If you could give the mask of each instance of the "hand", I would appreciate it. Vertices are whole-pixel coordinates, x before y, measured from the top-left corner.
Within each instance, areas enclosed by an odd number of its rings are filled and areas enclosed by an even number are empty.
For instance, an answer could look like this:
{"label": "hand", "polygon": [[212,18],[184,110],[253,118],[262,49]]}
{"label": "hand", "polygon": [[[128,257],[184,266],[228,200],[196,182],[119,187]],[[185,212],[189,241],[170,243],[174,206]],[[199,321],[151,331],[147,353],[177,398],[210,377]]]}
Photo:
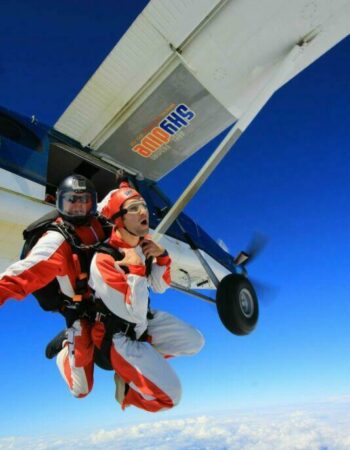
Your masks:
{"label": "hand", "polygon": [[144,254],[146,258],[151,257],[157,257],[161,255],[165,252],[165,248],[161,246],[153,241],[146,239],[145,238],[141,244],[141,245],[143,253]]}

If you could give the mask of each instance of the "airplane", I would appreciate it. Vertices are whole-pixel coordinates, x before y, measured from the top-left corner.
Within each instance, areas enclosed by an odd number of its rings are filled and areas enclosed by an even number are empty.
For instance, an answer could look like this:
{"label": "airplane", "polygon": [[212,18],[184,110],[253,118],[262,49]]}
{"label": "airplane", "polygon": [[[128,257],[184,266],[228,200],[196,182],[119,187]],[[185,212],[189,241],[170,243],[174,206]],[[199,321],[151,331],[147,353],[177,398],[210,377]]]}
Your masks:
{"label": "airplane", "polygon": [[[100,199],[115,187],[115,171],[120,168],[128,174],[131,183],[141,192],[150,207],[150,225],[154,238],[167,248],[172,258],[172,287],[216,305],[222,324],[235,335],[247,335],[253,331],[258,321],[259,307],[257,296],[248,276],[246,265],[254,258],[259,246],[232,256],[189,217],[182,212],[187,204],[275,92],[327,51],[347,36],[350,30],[350,0],[269,0],[257,3],[252,0],[197,0],[179,2],[151,0],[52,128],[38,122],[34,116],[28,118],[0,108],[0,271],[18,259],[23,242],[22,231],[27,225],[54,208],[55,191],[60,181],[70,173],[79,173],[91,179],[96,186]],[[172,204],[156,183],[224,130],[227,134],[176,202]],[[215,299],[205,293],[203,289],[216,291]]]}

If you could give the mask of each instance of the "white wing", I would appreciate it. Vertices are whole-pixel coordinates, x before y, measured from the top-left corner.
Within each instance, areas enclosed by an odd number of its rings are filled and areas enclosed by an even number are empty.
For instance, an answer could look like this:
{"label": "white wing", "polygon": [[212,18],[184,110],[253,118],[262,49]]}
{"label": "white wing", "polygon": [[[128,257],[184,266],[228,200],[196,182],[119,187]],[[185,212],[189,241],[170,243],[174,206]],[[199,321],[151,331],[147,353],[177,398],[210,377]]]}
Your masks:
{"label": "white wing", "polygon": [[58,121],[54,127],[78,141],[84,146],[89,146],[97,156],[125,167],[134,173],[141,172],[145,177],[157,180],[173,169],[229,125],[241,117],[261,91],[277,66],[299,41],[310,41],[281,81],[278,88],[301,71],[347,35],[350,29],[350,0],[265,0],[261,3],[254,0],[195,0],[189,1],[153,0],[147,6]]}

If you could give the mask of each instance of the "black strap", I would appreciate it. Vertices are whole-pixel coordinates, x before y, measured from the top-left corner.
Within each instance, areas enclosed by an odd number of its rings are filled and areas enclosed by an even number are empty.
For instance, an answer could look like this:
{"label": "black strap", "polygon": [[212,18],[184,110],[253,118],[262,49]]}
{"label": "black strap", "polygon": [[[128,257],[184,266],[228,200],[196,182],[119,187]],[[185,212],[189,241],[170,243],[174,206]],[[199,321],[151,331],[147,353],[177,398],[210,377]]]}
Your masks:
{"label": "black strap", "polygon": [[[105,332],[100,349],[94,355],[99,362],[99,366],[108,370],[112,368],[110,361],[110,350],[112,343],[113,335],[117,333],[123,333],[132,340],[145,341],[147,340],[147,329],[137,340],[136,337],[135,328],[136,324],[125,320],[117,316],[108,309],[101,299],[95,299],[95,310],[97,313],[97,319],[105,325]],[[147,316],[149,318],[148,313]]]}
{"label": "black strap", "polygon": [[125,255],[124,252],[123,252],[118,249],[111,246],[110,244],[106,243],[102,243],[97,246],[96,251],[99,253],[103,253],[112,256],[115,261],[118,261],[123,259]]}
{"label": "black strap", "polygon": [[113,223],[117,218],[121,217],[127,213],[127,209],[124,208],[122,209],[116,213],[111,216],[110,221]]}
{"label": "black strap", "polygon": [[75,294],[80,295],[85,295],[88,291],[88,276],[90,272],[90,264],[92,256],[95,251],[96,245],[85,245],[75,231],[74,227],[68,222],[63,221],[59,223],[55,222],[49,225],[48,230],[54,230],[60,232],[71,247],[73,252],[77,255],[80,265],[81,273],[86,275],[83,278],[77,277],[76,282]]}
{"label": "black strap", "polygon": [[106,239],[110,237],[113,229],[113,227],[112,223],[103,216],[101,215],[96,215],[96,218],[99,222],[103,229],[104,233]]}
{"label": "black strap", "polygon": [[151,273],[153,264],[153,257],[147,257],[145,261],[145,268],[146,266],[145,272],[147,278]]}
{"label": "black strap", "polygon": [[83,318],[87,320],[93,324],[95,322],[96,312],[95,304],[93,300],[93,296],[90,296],[90,298],[85,298],[78,302],[74,301],[69,297],[61,293],[61,298],[62,304],[59,311],[64,317],[66,321],[67,328],[71,327],[77,319]]}
{"label": "black strap", "polygon": [[107,314],[100,316],[100,321],[104,324],[105,328],[105,333],[101,344],[100,351],[102,358],[105,362],[110,362],[110,351],[112,343],[113,335],[120,332],[124,333],[128,337],[133,340],[136,340],[135,328],[135,324],[126,321],[117,316],[110,312],[107,313]]}

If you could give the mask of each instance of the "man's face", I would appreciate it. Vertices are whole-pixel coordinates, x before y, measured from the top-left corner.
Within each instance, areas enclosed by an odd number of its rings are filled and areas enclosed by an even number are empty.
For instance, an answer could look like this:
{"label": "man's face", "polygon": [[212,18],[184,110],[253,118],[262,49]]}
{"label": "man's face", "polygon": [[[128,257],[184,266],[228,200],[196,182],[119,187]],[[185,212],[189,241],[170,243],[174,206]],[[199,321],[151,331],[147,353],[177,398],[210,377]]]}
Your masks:
{"label": "man's face", "polygon": [[129,211],[123,216],[123,221],[126,229],[130,231],[136,235],[140,237],[145,236],[149,231],[149,215],[147,206],[145,202],[142,198],[133,198],[128,200],[124,203],[123,207]]}
{"label": "man's face", "polygon": [[63,195],[63,209],[68,216],[84,216],[89,214],[91,210],[93,205],[93,201],[91,193],[85,193],[65,192]]}

